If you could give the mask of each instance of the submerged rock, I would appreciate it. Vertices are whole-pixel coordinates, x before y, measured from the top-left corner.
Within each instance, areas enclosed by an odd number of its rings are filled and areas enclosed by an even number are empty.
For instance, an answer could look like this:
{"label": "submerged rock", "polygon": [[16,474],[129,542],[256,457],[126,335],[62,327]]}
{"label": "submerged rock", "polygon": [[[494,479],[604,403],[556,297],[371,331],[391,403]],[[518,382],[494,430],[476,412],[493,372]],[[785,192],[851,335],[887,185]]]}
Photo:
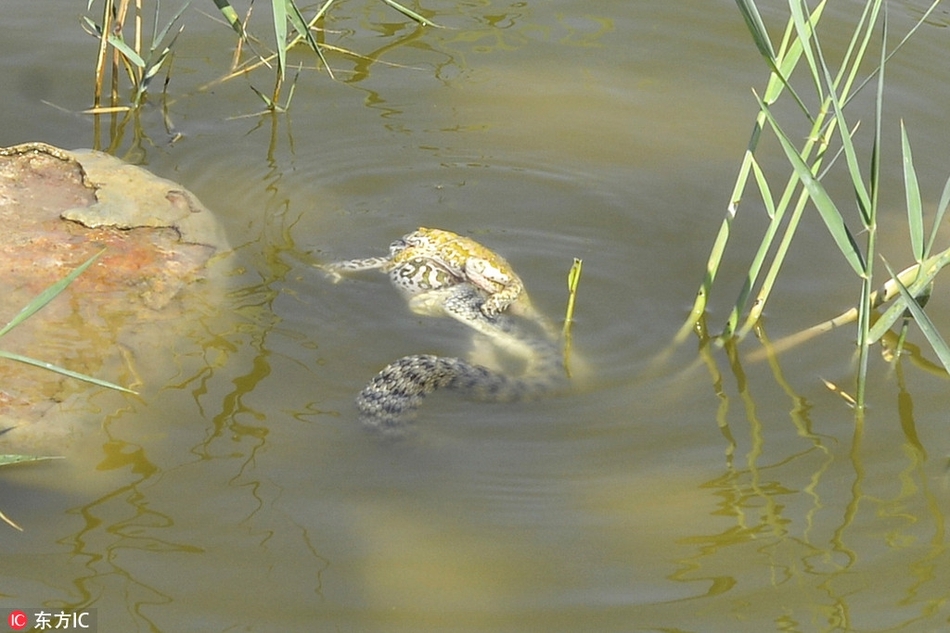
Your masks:
{"label": "submerged rock", "polygon": [[[0,324],[6,323],[35,296],[101,250],[103,255],[48,306],[0,339],[1,348],[124,385],[137,380],[133,361],[140,353],[137,337],[151,324],[170,323],[188,313],[187,298],[202,294],[183,291],[206,278],[206,266],[213,256],[229,249],[220,225],[195,196],[177,184],[97,151],[66,151],[40,142],[0,149],[0,292],[5,299],[0,309]],[[5,359],[0,359],[0,453],[19,453],[50,445],[46,439],[67,437],[76,428],[70,424],[35,424],[55,411],[77,407],[74,395],[97,393],[101,388]]]}

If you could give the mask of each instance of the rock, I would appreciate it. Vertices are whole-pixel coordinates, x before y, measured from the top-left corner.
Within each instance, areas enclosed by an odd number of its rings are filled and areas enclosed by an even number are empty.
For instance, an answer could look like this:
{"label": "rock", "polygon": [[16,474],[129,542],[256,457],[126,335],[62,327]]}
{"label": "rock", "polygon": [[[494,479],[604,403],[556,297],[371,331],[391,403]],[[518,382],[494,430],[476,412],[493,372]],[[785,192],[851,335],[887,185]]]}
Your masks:
{"label": "rock", "polygon": [[[0,149],[0,292],[5,299],[0,310],[0,325],[8,321],[35,296],[102,249],[104,254],[54,301],[0,339],[0,348],[122,384],[122,377],[102,375],[106,367],[115,374],[125,367],[125,380],[134,380],[136,370],[128,366],[130,358],[143,362],[138,337],[150,326],[187,318],[189,308],[182,297],[184,288],[203,282],[210,257],[229,249],[221,226],[195,196],[177,184],[99,152],[85,150],[72,152],[41,143],[32,143]],[[102,389],[51,372],[0,358],[0,453],[20,452],[44,433],[27,432],[36,422],[63,407],[70,395],[97,392]],[[73,427],[61,424],[60,435],[68,435]]]}

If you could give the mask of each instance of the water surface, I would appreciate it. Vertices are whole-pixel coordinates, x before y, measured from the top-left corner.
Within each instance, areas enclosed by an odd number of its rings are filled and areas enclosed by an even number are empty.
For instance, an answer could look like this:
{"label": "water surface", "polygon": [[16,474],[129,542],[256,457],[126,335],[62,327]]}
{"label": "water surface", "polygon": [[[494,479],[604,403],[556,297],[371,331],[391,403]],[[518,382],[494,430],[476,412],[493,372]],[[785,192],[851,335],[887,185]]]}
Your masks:
{"label": "water surface", "polygon": [[[947,379],[907,362],[897,371],[875,357],[871,372],[871,411],[864,427],[819,378],[849,385],[853,375],[852,334],[845,329],[766,362],[731,361],[721,349],[699,356],[692,341],[653,365],[687,315],[748,138],[766,71],[732,2],[428,2],[424,7],[445,29],[422,29],[378,2],[335,2],[326,41],[366,56],[327,53],[337,78],[331,81],[304,52],[293,57],[303,65],[289,114],[242,117],[262,109],[249,84],[267,92],[273,79],[266,71],[215,84],[230,58],[231,32],[192,7],[176,49],[165,130],[159,97],[122,133],[115,153],[187,186],[218,214],[236,250],[220,267],[227,296],[159,340],[162,353],[138,360],[146,381],[141,399],[94,393],[85,433],[60,462],[4,470],[0,508],[26,531],[0,530],[2,607],[96,608],[104,631],[478,631],[482,630],[917,631],[949,627],[945,513],[948,508]],[[403,354],[460,350],[465,342],[453,325],[411,315],[383,277],[365,273],[334,286],[314,266],[324,261],[381,254],[391,240],[423,224],[470,235],[506,255],[546,314],[561,317],[572,257],[585,260],[574,330],[574,352],[587,368],[574,393],[532,403],[484,406],[441,394],[426,403],[407,441],[382,443],[358,426],[351,400],[376,370]],[[89,107],[95,45],[72,14],[47,2],[6,2],[0,13],[10,32],[2,43],[4,146],[34,139],[72,148],[95,144]],[[885,173],[889,254],[906,264],[897,116],[909,125],[925,198],[933,206],[946,179],[947,12],[927,24],[891,66]],[[816,218],[810,218],[765,320],[767,332],[777,338],[850,307],[859,289]],[[720,326],[765,220],[751,198],[743,208],[709,320]],[[891,5],[892,30],[902,33],[921,7],[911,2]],[[842,1],[829,8],[828,28],[854,20],[859,3]],[[939,293],[929,305],[939,326],[950,305]],[[752,339],[739,346],[742,355],[760,348]],[[777,148],[764,162],[781,169]],[[828,184],[848,196],[845,181]],[[855,103],[856,118],[873,111]]]}

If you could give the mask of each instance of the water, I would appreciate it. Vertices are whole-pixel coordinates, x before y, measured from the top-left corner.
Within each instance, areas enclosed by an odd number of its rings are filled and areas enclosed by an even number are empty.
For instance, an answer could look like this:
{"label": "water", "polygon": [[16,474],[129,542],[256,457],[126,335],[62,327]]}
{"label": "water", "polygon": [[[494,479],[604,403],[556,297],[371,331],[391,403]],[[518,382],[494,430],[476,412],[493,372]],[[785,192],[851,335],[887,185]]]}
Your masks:
{"label": "water", "polygon": [[[766,74],[732,2],[426,3],[444,29],[419,29],[379,2],[335,2],[329,43],[354,49],[369,59],[328,53],[338,79],[329,80],[306,54],[289,115],[239,117],[262,109],[250,86],[270,90],[269,71],[209,86],[230,60],[231,31],[191,9],[176,51],[165,132],[157,96],[136,127],[127,124],[118,153],[184,185],[219,215],[236,249],[221,265],[227,297],[179,326],[173,343],[160,331],[136,360],[146,382],[140,399],[96,393],[83,434],[61,461],[4,470],[0,508],[26,531],[1,530],[0,606],[98,607],[101,630],[474,631],[478,630],[927,631],[949,627],[945,514],[948,507],[946,380],[908,362],[900,374],[875,358],[871,373],[871,411],[864,427],[819,378],[849,386],[853,375],[851,332],[843,330],[782,355],[776,364],[698,355],[692,342],[677,349],[663,366],[652,364],[686,317],[757,111],[749,88],[761,88]],[[382,444],[358,428],[351,400],[376,370],[403,354],[457,349],[461,342],[453,325],[411,316],[382,276],[367,273],[332,285],[313,267],[320,262],[381,254],[392,239],[423,224],[470,235],[506,255],[546,314],[561,316],[572,257],[585,259],[573,342],[584,368],[575,393],[533,403],[485,406],[438,394],[425,404],[410,440]],[[5,118],[3,146],[34,139],[72,148],[94,144],[91,118],[73,113],[90,105],[94,43],[56,2],[7,2],[0,12],[9,29],[0,58]],[[892,65],[885,170],[889,258],[907,263],[896,116],[908,123],[925,198],[933,206],[946,179],[945,125],[947,12],[924,27]],[[858,288],[815,217],[810,219],[765,319],[774,339],[835,314],[853,304]],[[709,321],[721,324],[763,224],[751,199],[743,208]],[[920,12],[916,2],[891,6],[894,33]],[[834,3],[829,24],[853,19],[859,4]],[[939,292],[929,306],[939,326],[949,306]],[[739,350],[749,355],[760,347],[750,339]]]}

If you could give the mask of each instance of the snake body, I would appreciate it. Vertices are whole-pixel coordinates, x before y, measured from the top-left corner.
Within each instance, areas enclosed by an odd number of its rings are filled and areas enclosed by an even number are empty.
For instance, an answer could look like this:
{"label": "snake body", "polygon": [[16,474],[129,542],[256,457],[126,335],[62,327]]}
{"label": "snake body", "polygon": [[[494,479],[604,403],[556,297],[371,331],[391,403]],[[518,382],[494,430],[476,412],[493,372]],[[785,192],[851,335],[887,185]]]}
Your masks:
{"label": "snake body", "polygon": [[[562,366],[559,342],[552,336],[549,323],[533,311],[521,312],[519,317],[496,310],[497,299],[481,279],[471,279],[445,259],[444,243],[441,252],[422,249],[408,239],[411,235],[391,243],[390,256],[345,261],[327,265],[323,268],[337,279],[341,272],[374,269],[386,271],[393,285],[404,293],[413,312],[428,316],[448,316],[468,327],[477,339],[490,345],[491,350],[520,361],[521,369],[517,373],[496,369],[462,358],[429,354],[415,354],[398,359],[385,367],[365,386],[356,399],[361,423],[385,434],[401,433],[427,395],[438,389],[452,389],[476,400],[498,402],[532,399],[565,387],[566,376]],[[481,253],[492,253],[475,242]]]}
{"label": "snake body", "polygon": [[523,369],[515,376],[462,358],[427,354],[416,354],[403,357],[389,364],[374,377],[355,399],[361,422],[368,427],[387,433],[399,432],[427,395],[440,388],[450,389],[476,400],[488,402],[507,402],[532,399],[563,388],[566,381],[558,345],[553,341],[532,335],[506,314],[486,317],[481,309],[485,299],[484,294],[471,284],[464,282],[453,285],[450,292],[441,293],[443,309],[447,315],[473,328],[498,349],[523,361]]}

